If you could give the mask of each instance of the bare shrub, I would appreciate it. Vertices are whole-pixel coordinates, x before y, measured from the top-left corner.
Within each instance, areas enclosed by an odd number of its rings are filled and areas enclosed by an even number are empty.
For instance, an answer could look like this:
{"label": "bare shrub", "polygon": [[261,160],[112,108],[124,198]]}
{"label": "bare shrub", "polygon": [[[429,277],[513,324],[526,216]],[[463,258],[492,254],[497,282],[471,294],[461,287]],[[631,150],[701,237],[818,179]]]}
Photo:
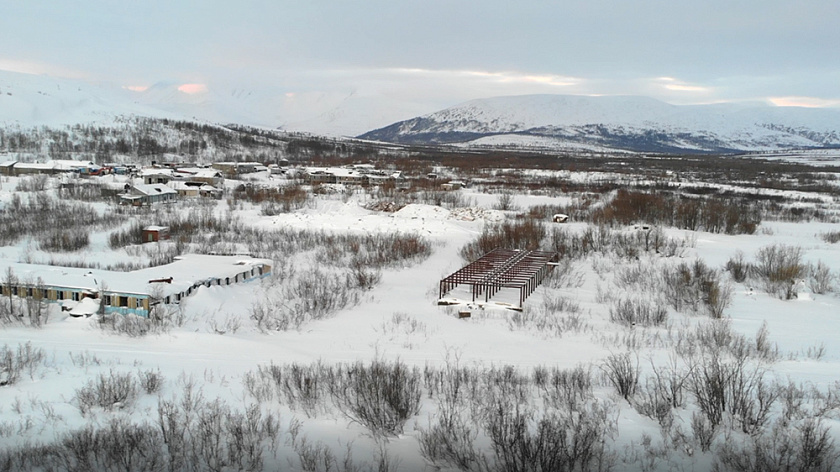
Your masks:
{"label": "bare shrub", "polygon": [[629,401],[631,397],[635,394],[639,383],[640,372],[638,360],[634,363],[629,352],[620,354],[612,354],[603,361],[601,368],[609,381],[615,388],[619,395]]}
{"label": "bare shrub", "polygon": [[164,378],[160,372],[155,370],[146,370],[137,372],[140,386],[146,394],[153,394],[159,392],[162,387],[164,382]]}
{"label": "bare shrub", "polygon": [[691,423],[692,430],[695,440],[700,446],[702,452],[709,452],[717,431],[717,426],[711,423],[707,417],[707,416],[697,412],[692,412]]}
{"label": "bare shrub", "polygon": [[493,207],[494,209],[504,211],[512,211],[517,209],[514,203],[514,195],[509,192],[504,192],[498,195],[496,204]]}
{"label": "bare shrub", "polygon": [[824,241],[828,243],[833,244],[839,242],[840,242],[840,231],[829,231],[831,232],[823,233],[821,236]]}
{"label": "bare shrub", "polygon": [[560,259],[554,267],[545,278],[542,283],[545,287],[554,289],[567,288],[578,288],[582,286],[584,282],[584,274],[579,265],[574,262],[571,258],[566,257]]}
{"label": "bare shrub", "polygon": [[135,471],[162,470],[166,465],[165,456],[158,453],[161,436],[158,430],[147,424],[138,425],[129,423],[125,418],[112,418],[103,429],[89,425],[82,429],[68,433],[61,440],[61,447],[57,455],[62,469],[71,471],[116,470],[131,472]]}
{"label": "bare shrub", "polygon": [[29,341],[24,344],[19,344],[16,349],[12,349],[8,345],[4,345],[0,351],[0,386],[6,386],[13,385],[18,382],[23,374],[27,372],[31,378],[34,374],[35,370],[43,365],[46,357],[42,348],[33,348]]}
{"label": "bare shrub", "polygon": [[88,247],[90,241],[88,229],[82,228],[78,228],[66,229],[56,228],[43,235],[39,239],[39,248],[44,251],[55,251],[64,252],[77,251]]}
{"label": "bare shrub", "polygon": [[278,399],[286,404],[291,408],[303,410],[310,417],[315,415],[326,403],[329,390],[328,384],[332,379],[339,383],[341,378],[336,378],[335,372],[318,363],[305,365],[295,363],[279,366],[272,363],[267,366],[260,366],[258,370],[260,377],[271,382],[274,386]]}
{"label": "bare shrub", "polygon": [[721,445],[716,458],[715,471],[751,472],[760,471],[775,471],[786,472],[791,471],[824,472],[832,470],[837,466],[840,455],[837,451],[829,428],[816,419],[807,419],[791,427],[781,420],[775,423],[768,433],[746,438],[744,442],[728,441]]}
{"label": "bare shrub", "polygon": [[130,373],[117,373],[110,371],[108,375],[100,374],[96,379],[89,381],[87,385],[76,391],[76,398],[80,411],[84,414],[94,407],[99,407],[107,410],[129,408],[138,396],[138,383]]}
{"label": "bare shrub", "polygon": [[808,275],[809,287],[813,293],[820,294],[824,294],[834,290],[834,283],[835,277],[828,266],[821,261],[818,261],[816,265],[812,264],[808,264]]}
{"label": "bare shrub", "polygon": [[165,331],[167,327],[165,322],[156,322],[155,319],[147,318],[132,314],[111,313],[107,314],[97,315],[95,323],[101,330],[124,335],[131,337],[141,337],[149,334],[158,333]]}
{"label": "bare shrub", "polygon": [[410,368],[400,362],[388,363],[374,360],[369,366],[359,363],[347,368],[342,374],[341,382],[330,386],[335,403],[345,415],[365,426],[374,434],[391,435],[400,434],[407,420],[418,413],[420,405],[421,389],[421,379],[418,369]]}
{"label": "bare shrub", "polygon": [[541,307],[537,307],[533,309],[527,309],[521,312],[516,312],[506,318],[509,329],[514,330],[532,330],[546,336],[560,337],[567,331],[579,332],[587,329],[588,325],[579,314],[581,306],[569,298],[560,296],[556,297],[546,296]]}
{"label": "bare shrub", "polygon": [[789,300],[797,297],[797,283],[806,274],[806,267],[802,262],[802,249],[798,247],[776,244],[760,248],[756,255],[755,274],[762,281],[765,291],[781,299]]}
{"label": "bare shrub", "polygon": [[327,318],[337,311],[358,303],[360,299],[360,290],[358,278],[313,269],[302,273],[269,292],[265,298],[252,304],[249,317],[261,331],[282,331],[299,328],[309,321]]}
{"label": "bare shrub", "polygon": [[573,369],[563,369],[553,368],[548,374],[544,382],[538,382],[536,377],[534,383],[543,390],[547,404],[559,410],[567,409],[573,411],[592,398],[592,376],[590,371],[580,366]]}
{"label": "bare shrub", "polygon": [[589,470],[609,469],[611,458],[605,444],[614,429],[607,408],[594,402],[576,411],[553,410],[544,413],[543,417],[537,417],[535,411],[523,410],[520,406],[501,403],[492,406],[486,428],[486,432],[491,441],[495,459],[492,470],[515,471],[532,471]]}
{"label": "bare shrub", "polygon": [[751,270],[751,265],[746,262],[744,253],[738,249],[726,264],[726,269],[730,274],[735,282],[742,283],[746,280]]}
{"label": "bare shrub", "polygon": [[681,263],[675,266],[664,268],[662,273],[664,293],[666,299],[671,306],[678,311],[698,312],[705,311],[713,318],[722,318],[724,309],[731,303],[731,287],[721,281],[719,271],[709,268],[703,261],[698,259],[693,264]]}
{"label": "bare shrub", "polygon": [[765,369],[759,366],[748,366],[746,355],[729,359],[715,351],[708,351],[706,355],[694,360],[694,368],[688,384],[698,406],[710,424],[715,428],[721,424],[726,414],[730,415],[738,424],[744,433],[752,434],[762,429],[769,418],[770,409],[779,396],[779,391],[764,381]]}
{"label": "bare shrub", "polygon": [[462,415],[457,412],[439,415],[435,424],[430,423],[428,429],[421,429],[418,439],[421,455],[429,462],[439,467],[451,467],[462,471],[487,470],[486,458],[476,448],[474,443],[478,433],[469,422],[464,419]]}
{"label": "bare shrub", "polygon": [[667,310],[663,307],[648,301],[644,300],[629,298],[624,298],[616,301],[610,308],[610,320],[614,322],[620,323],[631,326],[637,325],[644,326],[662,326],[667,320]]}
{"label": "bare shrub", "polygon": [[38,174],[36,175],[20,177],[14,191],[21,192],[38,192],[46,190],[49,177],[44,174]]}
{"label": "bare shrub", "polygon": [[482,233],[476,240],[465,245],[460,251],[461,257],[468,261],[473,261],[496,248],[531,250],[539,249],[542,241],[546,234],[546,229],[543,224],[535,220],[526,219],[521,221],[513,222],[506,221],[496,225],[486,225]]}

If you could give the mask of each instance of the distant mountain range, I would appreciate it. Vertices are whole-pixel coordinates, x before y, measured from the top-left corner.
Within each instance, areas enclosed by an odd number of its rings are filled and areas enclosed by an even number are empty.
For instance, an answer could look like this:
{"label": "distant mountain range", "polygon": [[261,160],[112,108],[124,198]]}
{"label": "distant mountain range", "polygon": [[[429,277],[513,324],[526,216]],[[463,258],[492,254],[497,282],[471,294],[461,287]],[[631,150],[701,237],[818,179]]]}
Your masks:
{"label": "distant mountain range", "polygon": [[403,121],[362,134],[358,138],[404,144],[457,144],[466,146],[521,147],[563,149],[617,150],[646,152],[685,153],[763,151],[791,149],[840,148],[840,110],[827,108],[778,107],[763,103],[694,105],[673,105],[650,98],[633,96],[596,96],[528,95],[501,97],[475,100],[437,112]]}
{"label": "distant mountain range", "polygon": [[160,83],[138,91],[105,84],[97,85],[82,81],[0,71],[0,127],[56,126],[95,123],[102,125],[115,122],[115,117],[128,115],[227,124],[237,124],[331,136],[351,136],[388,143],[547,150],[622,151],[678,153],[729,152],[840,148],[840,108],[778,107],[762,103],[749,103],[678,106],[644,97],[626,96],[597,96],[533,95],[481,99],[395,123],[397,119],[430,111],[420,104],[383,97],[334,93],[291,94],[279,89],[211,88],[191,94],[180,91],[178,83]]}

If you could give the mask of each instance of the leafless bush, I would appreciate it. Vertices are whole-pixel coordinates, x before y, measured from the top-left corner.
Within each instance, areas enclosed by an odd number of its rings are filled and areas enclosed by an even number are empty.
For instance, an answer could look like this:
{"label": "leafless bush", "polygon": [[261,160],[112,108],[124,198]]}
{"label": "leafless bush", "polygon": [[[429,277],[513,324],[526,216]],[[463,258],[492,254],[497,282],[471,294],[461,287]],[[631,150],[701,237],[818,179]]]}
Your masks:
{"label": "leafless bush", "polygon": [[583,285],[585,275],[578,264],[568,257],[560,259],[555,267],[550,271],[548,275],[543,281],[543,285],[548,288],[554,289],[567,288],[578,288]]}
{"label": "leafless bush", "polygon": [[730,258],[726,265],[726,269],[731,275],[735,282],[742,283],[746,280],[751,270],[751,265],[745,261],[745,256],[742,251],[738,250],[732,258]]}
{"label": "leafless bush", "polygon": [[837,451],[830,430],[817,419],[807,419],[791,427],[779,419],[768,432],[746,438],[744,442],[728,441],[722,444],[718,452],[714,470],[719,471],[748,472],[765,471],[792,472],[796,471],[811,472],[825,472],[833,470],[837,466],[840,455]]}
{"label": "leafless bush", "polygon": [[821,261],[818,261],[816,265],[812,264],[808,264],[809,287],[813,293],[820,294],[824,294],[834,290],[834,283],[835,277],[828,266]]}
{"label": "leafless bush", "polygon": [[514,195],[509,192],[504,192],[498,195],[496,204],[493,207],[494,209],[504,211],[512,211],[517,209],[514,203]]}
{"label": "leafless bush", "polygon": [[806,267],[802,262],[802,248],[778,244],[774,244],[760,249],[756,255],[755,274],[763,284],[765,291],[786,301],[797,297],[797,283],[806,274]]}
{"label": "leafless bush", "polygon": [[369,269],[359,264],[352,266],[349,273],[348,277],[355,287],[362,290],[369,290],[379,284],[382,278],[381,270]]}
{"label": "leafless bush", "polygon": [[[90,204],[60,200],[47,193],[34,193],[24,203],[17,194],[13,195],[11,201],[0,210],[0,244],[5,245],[13,244],[26,235],[38,240],[42,238],[48,248],[52,242],[59,247],[66,243],[65,247],[72,247],[81,243],[89,231],[96,228],[106,228],[119,224],[119,216],[109,211],[101,213]],[[51,241],[50,233],[57,235]],[[66,237],[62,236],[62,231]]]}
{"label": "leafless bush", "polygon": [[242,322],[239,316],[232,314],[227,314],[223,320],[218,320],[215,318],[208,319],[208,330],[213,333],[221,335],[229,333],[234,334],[241,328]]}
{"label": "leafless bush", "polygon": [[426,429],[421,429],[418,439],[421,455],[429,462],[439,467],[443,466],[457,469],[463,471],[478,471],[487,470],[487,458],[477,450],[474,443],[478,433],[470,423],[458,412],[445,415],[438,415],[436,423],[432,424]]}
{"label": "leafless bush", "polygon": [[823,233],[821,236],[824,241],[828,243],[834,244],[835,243],[840,242],[840,231],[829,231],[831,232]]}
{"label": "leafless bush", "polygon": [[84,415],[94,407],[99,407],[107,410],[129,408],[138,396],[138,383],[130,373],[117,373],[110,371],[108,375],[100,374],[96,379],[89,381],[87,385],[76,391],[76,399],[80,410]]}
{"label": "leafless bush", "polygon": [[164,382],[164,378],[160,372],[160,371],[147,370],[143,371],[139,371],[138,376],[140,387],[148,394],[153,394],[159,392],[162,387]]}
{"label": "leafless bush", "polygon": [[662,326],[667,320],[667,311],[664,307],[645,300],[629,298],[624,298],[616,301],[610,308],[610,320],[614,322],[620,323],[631,326],[637,325],[644,326]]}
{"label": "leafless bush", "polygon": [[27,371],[31,378],[37,369],[43,365],[46,357],[42,348],[33,348],[29,341],[24,344],[19,344],[16,349],[12,349],[8,345],[4,345],[0,350],[0,387],[12,385],[18,382],[23,374]]}
{"label": "leafless bush", "polygon": [[322,271],[317,268],[299,274],[276,289],[263,299],[252,304],[250,318],[261,331],[268,331],[298,329],[307,322],[328,317],[337,311],[360,302],[360,293],[359,280],[351,277]]}
{"label": "leafless bush", "polygon": [[506,471],[606,470],[610,468],[612,458],[605,445],[614,428],[609,418],[609,409],[594,402],[577,411],[565,412],[561,410],[545,412],[543,416],[538,418],[535,411],[523,410],[518,406],[506,404],[493,405],[485,431],[491,440],[495,460],[490,470]]}
{"label": "leafless bush", "polygon": [[547,404],[556,409],[575,411],[587,401],[592,398],[592,377],[590,371],[580,366],[573,369],[563,369],[553,368],[548,374],[543,382],[538,382],[535,375],[534,384],[543,390]]}
{"label": "leafless bush", "polygon": [[556,297],[546,296],[542,306],[513,313],[506,318],[509,329],[514,330],[532,330],[543,335],[559,337],[568,331],[580,332],[589,327],[579,314],[581,306],[569,298],[560,296]]}
{"label": "leafless bush", "polygon": [[44,174],[36,174],[38,175],[26,176],[20,178],[15,188],[15,192],[37,192],[46,190],[49,177]]}
{"label": "leafless bush", "polygon": [[749,366],[745,354],[727,359],[724,354],[714,351],[707,351],[707,354],[693,360],[693,369],[688,386],[695,399],[697,405],[713,427],[720,426],[726,414],[730,415],[738,424],[744,433],[752,434],[762,429],[768,420],[771,408],[779,396],[779,390],[770,385],[764,379],[766,370],[759,366]]}
{"label": "leafless bush", "polygon": [[649,230],[642,229],[630,232],[613,230],[604,225],[595,226],[590,225],[582,232],[578,233],[559,228],[555,228],[549,233],[546,244],[549,250],[557,252],[560,256],[575,259],[582,258],[594,253],[607,254],[613,254],[623,259],[635,259],[644,253],[658,254],[665,257],[671,257],[681,255],[689,244],[689,240],[679,240],[665,236],[661,229],[656,228]]}
{"label": "leafless bush", "polygon": [[496,248],[531,250],[539,249],[542,241],[546,234],[546,227],[541,223],[534,220],[527,219],[516,222],[503,222],[497,225],[486,225],[482,233],[476,240],[465,245],[460,251],[461,257],[468,261],[473,261]]}
{"label": "leafless bush", "polygon": [[681,263],[675,266],[664,268],[662,272],[665,298],[672,307],[678,311],[698,312],[704,310],[713,318],[722,318],[724,309],[729,305],[731,298],[731,288],[721,280],[718,271],[710,268],[703,261],[698,259],[693,264]]}
{"label": "leafless bush", "polygon": [[257,373],[262,380],[273,386],[279,400],[293,409],[299,409],[303,411],[309,416],[314,416],[320,409],[324,408],[328,398],[330,381],[340,382],[341,379],[336,377],[335,371],[318,363],[309,365],[304,365],[295,363],[279,366],[272,363],[267,366],[260,366]]}
{"label": "leafless bush", "polygon": [[702,452],[709,452],[717,431],[717,426],[712,424],[705,415],[697,412],[692,412],[691,424],[692,430],[695,440],[700,446]]}
{"label": "leafless bush", "polygon": [[110,313],[108,314],[97,315],[95,323],[101,330],[124,335],[131,337],[141,337],[149,334],[162,332],[166,330],[167,326],[164,319],[162,322],[157,322],[153,319],[131,314]]}
{"label": "leafless bush", "polygon": [[392,435],[401,433],[407,420],[418,413],[420,405],[421,389],[421,379],[418,369],[410,368],[399,362],[387,364],[380,361],[374,361],[369,366],[359,363],[347,368],[346,372],[342,376],[342,383],[331,385],[333,398],[336,404],[345,415],[365,426],[375,434]]}
{"label": "leafless bush", "polygon": [[89,246],[89,233],[87,229],[81,228],[75,228],[67,230],[57,228],[49,232],[39,238],[39,246],[42,251],[52,251],[67,252],[80,250]]}
{"label": "leafless bush", "polygon": [[62,438],[57,456],[61,469],[71,471],[116,470],[130,472],[136,471],[163,470],[167,464],[164,456],[158,453],[161,436],[159,431],[149,424],[132,424],[122,418],[114,418],[109,421],[105,427],[100,428],[90,425],[67,434]]}
{"label": "leafless bush", "polygon": [[604,373],[611,384],[615,387],[617,391],[624,399],[629,401],[631,397],[635,394],[639,383],[640,372],[638,360],[634,363],[629,352],[620,354],[612,354],[605,359],[601,365],[601,369]]}

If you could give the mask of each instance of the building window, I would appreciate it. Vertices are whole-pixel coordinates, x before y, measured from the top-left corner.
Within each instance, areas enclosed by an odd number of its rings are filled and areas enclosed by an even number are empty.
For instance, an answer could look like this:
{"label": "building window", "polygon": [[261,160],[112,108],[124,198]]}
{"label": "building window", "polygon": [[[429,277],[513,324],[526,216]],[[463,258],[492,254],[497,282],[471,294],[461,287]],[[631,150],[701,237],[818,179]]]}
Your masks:
{"label": "building window", "polygon": [[26,296],[29,297],[33,297],[34,295],[33,288],[31,287],[27,287],[26,292]]}
{"label": "building window", "polygon": [[112,305],[112,296],[110,295],[104,295],[103,300],[104,304],[109,306]]}
{"label": "building window", "polygon": [[128,298],[130,297],[124,296],[120,296],[119,299],[119,306],[122,307],[128,307]]}
{"label": "building window", "polygon": [[80,293],[78,292],[72,292],[72,300],[75,301],[79,301],[80,299]]}
{"label": "building window", "polygon": [[57,293],[57,299],[60,300],[64,300],[64,291],[62,290],[58,290]]}

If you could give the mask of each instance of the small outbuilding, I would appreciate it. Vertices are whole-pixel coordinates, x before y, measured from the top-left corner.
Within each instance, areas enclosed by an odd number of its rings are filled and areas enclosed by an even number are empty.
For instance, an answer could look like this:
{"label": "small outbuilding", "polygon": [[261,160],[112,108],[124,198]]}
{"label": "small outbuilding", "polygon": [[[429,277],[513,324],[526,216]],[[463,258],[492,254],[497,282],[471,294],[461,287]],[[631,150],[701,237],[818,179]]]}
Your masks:
{"label": "small outbuilding", "polygon": [[142,231],[142,242],[154,242],[162,240],[170,240],[170,228],[167,226],[161,226],[151,225],[143,228]]}
{"label": "small outbuilding", "polygon": [[568,215],[562,214],[555,214],[553,217],[553,222],[558,223],[564,223],[568,221],[569,217]]}

